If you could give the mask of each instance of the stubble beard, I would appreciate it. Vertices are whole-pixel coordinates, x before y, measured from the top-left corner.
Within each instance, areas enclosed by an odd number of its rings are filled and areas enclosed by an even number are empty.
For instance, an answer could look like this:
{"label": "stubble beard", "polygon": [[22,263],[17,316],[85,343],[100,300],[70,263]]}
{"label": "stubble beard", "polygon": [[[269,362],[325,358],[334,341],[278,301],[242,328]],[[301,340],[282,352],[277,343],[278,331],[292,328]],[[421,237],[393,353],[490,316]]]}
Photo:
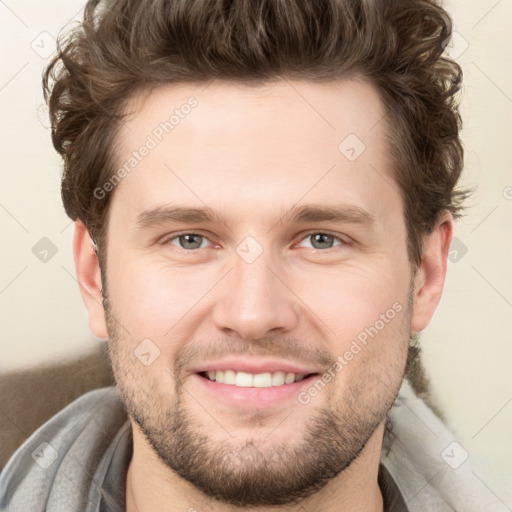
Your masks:
{"label": "stubble beard", "polygon": [[[385,419],[397,396],[405,371],[405,354],[399,355],[403,360],[401,376],[395,373],[392,380],[385,385],[371,367],[362,368],[357,380],[344,383],[343,394],[332,401],[325,400],[304,423],[301,443],[278,442],[261,444],[261,438],[248,436],[241,440],[226,433],[225,441],[214,440],[205,430],[203,424],[190,413],[185,402],[190,398],[180,375],[176,375],[173,398],[165,393],[154,372],[139,362],[132,353],[136,343],[120,336],[121,330],[111,311],[111,306],[104,289],[104,304],[109,337],[108,351],[117,385],[128,416],[135,422],[158,457],[169,469],[193,485],[206,496],[224,503],[240,507],[270,506],[295,504],[315,494],[350,465],[357,458],[376,429]],[[409,337],[411,305],[409,304],[399,329],[399,335]],[[282,425],[293,420],[293,412]],[[283,354],[289,353],[290,347],[284,347]]]}

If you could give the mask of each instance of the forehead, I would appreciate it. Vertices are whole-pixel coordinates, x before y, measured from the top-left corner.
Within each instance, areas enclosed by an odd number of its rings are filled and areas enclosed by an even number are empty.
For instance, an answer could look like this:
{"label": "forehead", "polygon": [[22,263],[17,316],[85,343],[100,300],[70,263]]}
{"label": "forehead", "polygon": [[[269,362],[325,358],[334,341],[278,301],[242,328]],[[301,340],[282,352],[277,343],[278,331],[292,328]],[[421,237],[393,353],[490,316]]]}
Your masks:
{"label": "forehead", "polygon": [[[360,78],[353,78],[324,82],[296,81],[285,79],[269,82],[242,85],[235,82],[217,80],[207,83],[185,83],[169,84],[145,90],[130,99],[125,108],[127,122],[121,127],[120,138],[121,142],[128,134],[127,142],[131,142],[129,133],[135,124],[147,133],[158,127],[153,123],[169,121],[175,111],[177,115],[172,121],[173,129],[180,127],[176,132],[210,136],[213,128],[218,139],[227,134],[231,139],[237,132],[242,138],[251,131],[260,132],[269,125],[286,132],[290,141],[294,136],[299,140],[308,135],[320,138],[327,138],[329,134],[336,140],[345,133],[356,133],[369,140],[369,134],[384,117],[384,110],[377,91],[374,86]],[[192,120],[183,124],[183,114],[179,112],[180,108],[193,113]],[[185,105],[193,99],[197,102],[197,106],[189,110]],[[285,117],[276,117],[284,113]],[[378,136],[379,129],[373,135]]]}
{"label": "forehead", "polygon": [[256,85],[238,85],[232,82],[215,81],[210,83],[165,85],[133,98],[126,106],[127,117],[118,134],[116,156],[119,167],[125,169],[124,177],[115,187],[112,204],[121,203],[135,215],[151,207],[172,203],[206,207],[237,215],[241,219],[268,214],[275,220],[276,213],[301,202],[356,204],[379,218],[385,208],[401,214],[401,205],[398,190],[390,175],[391,165],[385,140],[386,132],[384,109],[377,92],[370,84],[352,78],[324,83],[283,80]]}

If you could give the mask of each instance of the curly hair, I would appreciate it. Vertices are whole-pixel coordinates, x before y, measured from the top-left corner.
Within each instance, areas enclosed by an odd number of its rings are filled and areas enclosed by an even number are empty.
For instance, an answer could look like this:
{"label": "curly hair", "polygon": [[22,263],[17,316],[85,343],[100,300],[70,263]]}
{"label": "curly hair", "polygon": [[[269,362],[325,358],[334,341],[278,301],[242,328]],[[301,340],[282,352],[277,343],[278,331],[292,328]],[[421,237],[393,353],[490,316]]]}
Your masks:
{"label": "curly hair", "polygon": [[463,75],[458,64],[443,54],[451,37],[452,23],[446,11],[433,0],[176,0],[88,0],[83,21],[68,34],[59,36],[57,53],[43,74],[43,91],[49,107],[53,144],[63,158],[62,196],[66,212],[74,220],[81,219],[99,248],[100,264],[105,247],[110,193],[100,199],[93,191],[108,180],[116,170],[114,151],[117,133],[128,101],[136,94],[164,84],[222,79],[247,84],[290,78],[319,82],[357,75],[374,85],[384,105],[387,140],[393,164],[392,172],[403,201],[409,261],[414,268],[421,262],[423,234],[430,232],[441,212],[447,210],[458,219],[468,191],[455,189],[463,167],[463,149],[459,136],[461,125],[457,99]]}
{"label": "curly hair", "polygon": [[123,0],[89,1],[85,9],[83,22],[69,33],[59,36],[57,53],[43,74],[43,91],[49,107],[53,145],[63,158],[62,198],[66,212],[74,220],[81,219],[101,249],[105,244],[109,196],[99,199],[92,193],[97,186],[106,182],[116,169],[114,156],[115,138],[127,102],[139,91],[167,83],[208,81],[217,78],[246,83],[291,78],[322,81],[358,74],[376,86],[386,110],[390,153],[393,159],[393,174],[401,192],[406,223],[409,261],[416,267],[421,260],[422,234],[430,232],[441,210],[449,210],[455,218],[459,217],[467,191],[455,189],[463,164],[463,150],[459,135],[461,123],[456,96],[461,84],[462,74],[459,65],[442,54],[451,36],[451,19],[444,9],[431,0],[359,0],[187,0]]}

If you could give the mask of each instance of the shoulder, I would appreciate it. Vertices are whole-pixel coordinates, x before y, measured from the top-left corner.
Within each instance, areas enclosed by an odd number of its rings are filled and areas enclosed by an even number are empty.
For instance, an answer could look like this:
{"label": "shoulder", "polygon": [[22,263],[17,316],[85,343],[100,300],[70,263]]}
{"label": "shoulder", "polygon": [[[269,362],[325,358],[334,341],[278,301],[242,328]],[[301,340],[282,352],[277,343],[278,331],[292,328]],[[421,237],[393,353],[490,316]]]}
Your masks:
{"label": "shoulder", "polygon": [[90,485],[93,475],[106,451],[121,430],[127,427],[127,417],[116,386],[89,391],[68,405],[35,431],[15,452],[0,475],[0,510],[45,510],[47,503],[54,499],[62,500],[64,511],[66,501],[70,505],[67,510],[79,510],[78,503],[85,504],[87,497],[84,492]]}
{"label": "shoulder", "polygon": [[451,428],[440,419],[424,401],[416,395],[408,382],[405,379],[396,401],[389,415],[383,445],[381,460],[390,473],[401,492],[411,512],[427,510],[447,511],[462,510],[469,512],[479,512],[486,509],[486,503],[489,498],[475,475],[466,450]]}

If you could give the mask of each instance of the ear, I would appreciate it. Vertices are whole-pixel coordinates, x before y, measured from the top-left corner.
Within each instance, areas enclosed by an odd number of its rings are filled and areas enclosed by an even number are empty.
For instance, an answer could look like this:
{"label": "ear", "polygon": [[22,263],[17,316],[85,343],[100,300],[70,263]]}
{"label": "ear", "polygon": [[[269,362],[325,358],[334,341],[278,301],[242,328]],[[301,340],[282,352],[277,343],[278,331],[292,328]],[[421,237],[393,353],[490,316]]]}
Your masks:
{"label": "ear", "polygon": [[106,326],[105,314],[103,306],[101,290],[102,290],[101,275],[98,258],[95,251],[94,244],[84,224],[78,219],[74,224],[73,253],[76,272],[82,298],[88,312],[88,316],[89,326],[93,334],[100,339],[106,340],[108,337]]}
{"label": "ear", "polygon": [[450,212],[444,211],[435,224],[431,233],[423,237],[423,244],[422,259],[414,280],[415,287],[413,296],[414,300],[413,313],[411,319],[411,331],[420,332],[428,325],[437,307],[441,297],[445,280],[449,248],[453,232],[453,219]]}

